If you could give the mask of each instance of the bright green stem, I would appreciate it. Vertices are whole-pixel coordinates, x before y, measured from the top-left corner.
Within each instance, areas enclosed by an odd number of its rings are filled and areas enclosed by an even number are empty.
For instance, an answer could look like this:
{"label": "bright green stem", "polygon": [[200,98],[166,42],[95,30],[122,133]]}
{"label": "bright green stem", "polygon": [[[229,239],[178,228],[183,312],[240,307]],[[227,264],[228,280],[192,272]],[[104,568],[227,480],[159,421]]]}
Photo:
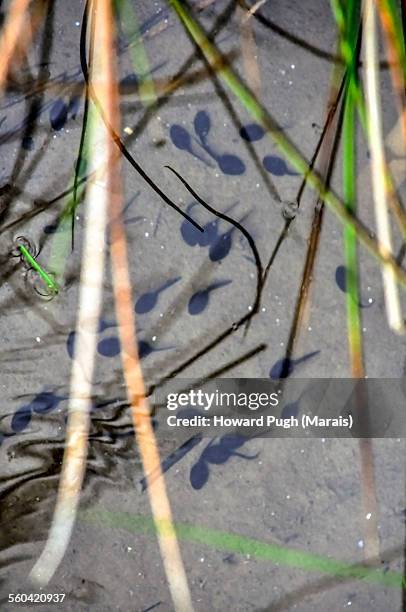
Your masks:
{"label": "bright green stem", "polygon": [[201,27],[191,16],[183,4],[178,0],[169,0],[184,26],[186,30],[198,46],[212,67],[216,67],[217,73],[255,120],[260,123],[279,148],[282,153],[299,173],[305,177],[307,183],[319,194],[321,198],[343,224],[351,227],[360,241],[381,264],[386,263],[391,266],[402,285],[406,286],[406,274],[396,263],[393,257],[383,255],[379,250],[375,240],[358,220],[326,186],[324,182],[309,166],[307,162],[292,143],[287,138],[268,112],[257,100],[254,95],[228,66],[224,65],[221,54],[209,40]]}
{"label": "bright green stem", "polygon": [[[346,57],[347,67],[347,77],[344,106],[343,127],[343,195],[346,209],[355,216],[356,212],[356,197],[355,114],[356,106],[364,112],[360,114],[365,120],[365,108],[358,76],[358,58],[357,47],[360,23],[360,0],[348,0],[345,13],[343,10],[342,20],[338,21],[342,43],[345,42],[350,54]],[[344,253],[346,276],[346,293],[348,338],[351,368],[352,375],[356,377],[363,377],[362,325],[361,327],[359,279],[357,245],[357,237],[353,228],[347,225],[344,228]],[[333,5],[338,0],[332,0]]]}
{"label": "bright green stem", "polygon": [[[379,568],[367,567],[360,565],[353,565],[327,557],[262,541],[252,538],[232,533],[185,523],[177,523],[174,528],[179,539],[225,552],[243,555],[249,555],[255,559],[277,563],[289,567],[301,569],[308,571],[322,573],[350,580],[360,580],[370,583],[378,584],[386,587],[401,588],[403,583],[403,577],[401,573],[390,571],[386,572]],[[159,527],[151,516],[133,515],[122,512],[112,512],[97,508],[83,511],[79,515],[80,519],[94,525],[96,529],[102,525],[115,529],[122,529],[134,534],[154,535]],[[161,528],[165,528],[165,521],[160,521]]]}
{"label": "bright green stem", "polygon": [[[358,1],[355,5],[354,0],[347,5],[348,11],[348,18],[339,0],[330,0],[334,17],[335,17],[340,34],[340,49],[347,68],[347,86],[353,97],[355,102],[363,131],[369,142],[369,125],[367,119],[367,112],[364,94],[357,73],[357,65],[356,48],[357,42],[360,12],[360,7]],[[388,168],[387,173],[388,190],[395,201],[396,213],[404,241],[406,241],[406,221],[401,207],[398,202],[396,192],[393,186],[393,180]],[[395,22],[399,20],[399,13],[396,11],[390,16]],[[348,28],[347,21],[352,22],[352,28]],[[343,46],[343,38],[346,39],[347,44]],[[400,35],[402,35],[402,30],[399,31]]]}
{"label": "bright green stem", "polygon": [[[354,228],[347,225],[344,229],[344,249],[346,276],[346,294],[348,337],[352,374],[357,377],[363,377],[362,336],[360,310],[359,306],[360,300],[357,249],[357,237]],[[355,181],[355,105],[351,91],[347,90],[344,112],[343,125],[343,189],[345,205],[350,212],[355,214],[356,210]]]}
{"label": "bright green stem", "polygon": [[347,12],[343,7],[340,0],[330,0],[333,14],[335,18],[340,35],[340,46],[341,54],[347,68],[347,82],[355,101],[362,126],[365,132],[367,131],[367,126],[366,107],[362,90],[357,74],[357,64],[358,58],[356,52],[358,37],[358,29],[360,21],[360,4],[358,0],[347,3]]}
{"label": "bright green stem", "polygon": [[37,262],[23,245],[17,245],[23,255],[30,265],[39,275],[46,285],[52,292],[56,294],[59,292],[59,288],[57,284],[41,266]]}

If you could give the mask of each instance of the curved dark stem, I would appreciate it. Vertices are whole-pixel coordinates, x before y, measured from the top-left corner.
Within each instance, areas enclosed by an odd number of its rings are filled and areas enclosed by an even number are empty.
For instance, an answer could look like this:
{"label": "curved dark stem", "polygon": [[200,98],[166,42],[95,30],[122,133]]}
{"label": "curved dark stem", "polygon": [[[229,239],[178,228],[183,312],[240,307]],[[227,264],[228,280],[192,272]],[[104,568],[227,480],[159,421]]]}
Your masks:
{"label": "curved dark stem", "polygon": [[179,173],[169,166],[164,166],[176,175],[190,193],[202,206],[215,215],[231,224],[242,233],[247,240],[252,251],[255,260],[257,272],[257,283],[255,300],[251,310],[231,326],[224,331],[208,344],[165,376],[150,388],[150,394],[159,385],[176,376],[193,363],[208,352],[212,350],[217,346],[225,339],[236,331],[243,325],[247,323],[258,313],[260,305],[263,284],[262,279],[263,269],[261,260],[254,240],[250,234],[241,224],[225,214],[215,209],[202,199]]}
{"label": "curved dark stem", "polygon": [[[197,193],[179,173],[169,165],[163,166],[177,176],[177,177],[196,200],[206,209],[213,214],[235,226],[246,238],[251,248],[255,261],[259,276],[262,276],[262,263],[254,240],[251,235],[242,224],[225,214],[215,209],[199,196]],[[258,281],[259,292],[260,290],[261,282]]]}

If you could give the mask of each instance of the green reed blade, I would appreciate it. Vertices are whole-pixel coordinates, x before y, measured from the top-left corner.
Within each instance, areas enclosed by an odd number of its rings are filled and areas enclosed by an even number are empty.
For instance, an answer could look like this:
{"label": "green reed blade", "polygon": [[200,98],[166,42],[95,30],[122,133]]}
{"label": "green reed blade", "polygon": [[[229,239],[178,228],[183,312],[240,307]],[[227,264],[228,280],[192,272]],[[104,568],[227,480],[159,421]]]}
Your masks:
{"label": "green reed blade", "polygon": [[[175,523],[176,535],[182,540],[225,552],[251,556],[257,560],[268,561],[288,567],[300,569],[307,571],[327,574],[349,580],[359,580],[389,588],[402,588],[404,582],[402,573],[377,567],[348,563],[326,556],[319,555],[297,549],[282,546],[278,543],[270,543],[235,533],[222,531],[217,529],[184,523]],[[101,507],[97,506],[87,510],[82,510],[79,514],[79,519],[87,524],[93,525],[97,528],[104,527],[115,529],[121,529],[134,534],[154,535],[157,531],[157,526],[152,517],[107,510]],[[166,521],[161,521],[164,526]]]}
{"label": "green reed blade", "polygon": [[[347,224],[344,229],[344,250],[346,274],[346,292],[348,336],[352,373],[358,377],[362,376],[362,340],[361,321],[359,304],[360,298],[358,272],[357,239],[355,230]],[[349,89],[345,102],[343,124],[343,191],[346,208],[353,213],[356,213],[355,181],[355,106],[352,94]]]}
{"label": "green reed blade", "polygon": [[[346,209],[355,215],[356,211],[356,177],[355,134],[356,130],[355,117],[356,107],[360,108],[361,101],[364,114],[365,108],[357,71],[358,57],[357,46],[360,24],[361,7],[359,0],[349,0],[337,23],[339,29],[341,41],[340,47],[346,51],[345,61],[347,66],[347,79],[344,104],[342,161],[343,165],[343,196]],[[360,309],[359,273],[358,268],[357,239],[356,232],[347,224],[344,228],[344,251],[345,269],[348,341],[352,376],[364,377],[362,338],[362,327]],[[338,0],[332,0],[333,12],[337,16],[337,6]]]}

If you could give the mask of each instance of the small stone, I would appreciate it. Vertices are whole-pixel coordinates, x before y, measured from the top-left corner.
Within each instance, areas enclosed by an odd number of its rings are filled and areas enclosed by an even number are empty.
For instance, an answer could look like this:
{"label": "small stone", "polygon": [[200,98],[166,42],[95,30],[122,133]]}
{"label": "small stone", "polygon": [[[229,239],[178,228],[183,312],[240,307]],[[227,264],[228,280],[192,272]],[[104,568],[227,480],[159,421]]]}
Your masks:
{"label": "small stone", "polygon": [[299,206],[297,202],[293,202],[287,201],[283,203],[282,213],[283,217],[287,220],[292,220],[295,218],[298,211]]}

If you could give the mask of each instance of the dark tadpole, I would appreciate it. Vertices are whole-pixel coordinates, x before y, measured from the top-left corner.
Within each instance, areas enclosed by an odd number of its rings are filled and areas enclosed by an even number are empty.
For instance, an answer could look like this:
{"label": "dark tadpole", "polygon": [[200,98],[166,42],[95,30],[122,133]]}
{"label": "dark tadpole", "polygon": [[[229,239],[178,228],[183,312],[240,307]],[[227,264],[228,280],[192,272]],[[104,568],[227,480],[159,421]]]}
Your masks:
{"label": "dark tadpole", "polygon": [[203,226],[204,233],[199,233],[199,245],[203,247],[208,246],[216,240],[218,236],[218,227],[220,219],[216,219],[216,220],[209,222]]}
{"label": "dark tadpole", "polygon": [[249,124],[241,127],[240,132],[240,136],[245,140],[252,142],[258,141],[264,137],[265,133],[264,129],[258,124],[252,123],[254,124]]}
{"label": "dark tadpole", "polygon": [[31,403],[18,408],[12,418],[11,427],[14,432],[18,433],[24,430],[29,424],[31,420],[32,414],[34,412],[38,414],[45,414],[56,408],[61,401],[68,399],[64,396],[60,396],[56,395],[52,392],[46,391],[42,391],[34,397]]}
{"label": "dark tadpole", "polygon": [[[67,338],[66,345],[67,351],[70,358],[73,359],[75,343],[76,339],[76,331],[70,331]],[[98,333],[101,333],[107,329],[117,326],[116,322],[112,321],[107,321],[102,318],[99,320]]]}
{"label": "dark tadpole", "polygon": [[207,246],[213,243],[217,239],[219,219],[209,222],[203,226],[203,233],[196,229],[189,221],[185,220],[181,225],[181,234],[184,242],[190,246]]}
{"label": "dark tadpole", "polygon": [[298,400],[290,403],[285,406],[284,407],[281,414],[281,418],[286,418],[297,417],[298,414],[300,409],[300,399]]}
{"label": "dark tadpole", "polygon": [[[200,443],[203,437],[201,433],[200,432],[185,442],[161,462],[160,470],[151,474],[152,478],[151,479],[152,483],[158,476],[159,472],[166,473],[171,467],[177,463]],[[200,415],[200,412],[190,409],[178,411],[177,416],[180,418],[192,417],[190,416]],[[141,493],[146,490],[148,486],[148,479],[145,477],[139,481],[139,487]]]}
{"label": "dark tadpole", "polygon": [[117,325],[117,323],[113,321],[108,321],[102,318],[101,318],[99,322],[98,332],[101,333],[107,329],[118,326]]}
{"label": "dark tadpole", "polygon": [[79,112],[81,99],[79,95],[73,95],[70,100],[69,102],[68,111],[68,115],[74,120],[77,116]]}
{"label": "dark tadpole", "polygon": [[296,366],[304,362],[320,353],[320,351],[318,350],[307,354],[297,359],[293,359],[285,358],[278,360],[272,367],[269,374],[270,378],[274,380],[285,378],[289,377],[293,372]]}
{"label": "dark tadpole", "polygon": [[137,90],[139,85],[139,80],[136,74],[135,73],[131,73],[122,78],[119,84],[120,93],[123,94],[129,93],[129,92]]}
{"label": "dark tadpole", "polygon": [[[212,262],[220,261],[226,257],[227,257],[231,249],[232,245],[232,235],[236,228],[234,225],[230,229],[218,237],[216,241],[212,244],[209,250],[209,257]],[[240,224],[247,218],[248,214],[245,214],[239,221]]]}
{"label": "dark tadpole", "polygon": [[224,154],[217,157],[217,161],[220,169],[224,174],[229,175],[242,175],[245,171],[246,168],[244,162],[234,155],[230,154]]}
{"label": "dark tadpole", "polygon": [[23,431],[27,427],[31,420],[32,412],[30,405],[24,405],[17,410],[13,416],[12,420],[11,425],[12,430],[17,433]]}
{"label": "dark tadpole", "polygon": [[235,155],[227,153],[223,154],[219,154],[215,152],[213,148],[208,145],[209,144],[201,143],[204,149],[217,163],[220,169],[224,174],[229,175],[241,175],[245,172],[246,168],[244,162],[240,158]]}
{"label": "dark tadpole", "polygon": [[[193,225],[186,219],[181,223],[180,230],[181,236],[185,243],[191,246],[195,246],[199,243],[201,232]],[[197,205],[196,202],[191,202],[187,207],[186,213],[190,216],[192,208]]]}
{"label": "dark tadpole", "polygon": [[347,291],[346,286],[346,267],[341,265],[336,268],[335,277],[335,279],[336,283],[339,288],[339,289],[345,293]]}
{"label": "dark tadpole", "polygon": [[189,301],[188,306],[188,310],[189,314],[194,315],[200,314],[205,310],[209,303],[210,297],[210,293],[215,290],[219,288],[223,287],[231,283],[231,280],[227,280],[225,281],[218,281],[213,283],[205,289],[197,292],[193,294]]}
{"label": "dark tadpole", "polygon": [[66,346],[67,351],[70,358],[73,359],[74,349],[75,344],[76,332],[74,331],[70,331],[67,337]]}
{"label": "dark tadpole", "polygon": [[[184,242],[190,246],[194,246],[198,245],[204,247],[211,245],[218,239],[218,226],[221,219],[218,216],[218,218],[205,224],[203,227],[203,232],[201,232],[188,221],[186,220],[182,222],[180,230]],[[187,212],[189,215],[192,208],[196,206],[196,202],[193,202],[187,206]],[[225,210],[226,214],[236,206],[237,202],[235,202]]]}
{"label": "dark tadpole", "polygon": [[204,450],[196,463],[192,466],[190,474],[190,481],[192,486],[195,490],[199,490],[207,483],[209,476],[209,465],[223,465],[232,457],[238,457],[249,460],[257,459],[258,453],[250,456],[236,451],[250,439],[236,434],[228,434],[221,437],[216,444],[216,439],[210,441]]}
{"label": "dark tadpole", "polygon": [[192,466],[190,473],[190,482],[194,490],[200,490],[207,482],[209,478],[209,467],[207,463],[203,461],[199,461]]}
{"label": "dark tadpole", "polygon": [[120,354],[120,343],[119,338],[115,336],[111,336],[103,339],[98,343],[97,348],[97,352],[102,356],[111,358],[116,356]]}
{"label": "dark tadpole", "polygon": [[[99,342],[97,346],[97,350],[99,354],[105,357],[112,358],[117,356],[120,352],[120,342],[119,338],[115,336],[111,336],[103,339]],[[148,342],[144,340],[140,340],[138,343],[138,349],[140,360],[148,356],[152,353],[171,349],[174,347],[166,347],[156,348]]]}
{"label": "dark tadpole", "polygon": [[67,230],[59,226],[59,220],[54,223],[49,224],[47,225],[43,228],[43,232],[48,235],[56,233],[62,233],[66,231]]}
{"label": "dark tadpole", "polygon": [[196,134],[200,139],[201,145],[208,154],[217,162],[220,169],[225,175],[242,175],[245,171],[245,164],[236,156],[228,153],[222,154],[217,154],[207,141],[207,137],[211,127],[210,117],[206,111],[199,111],[196,115],[194,121],[194,127]]}
{"label": "dark tadpole", "polygon": [[194,121],[194,128],[197,135],[201,140],[204,144],[206,141],[206,139],[211,128],[211,124],[210,117],[206,111],[199,111],[196,115]]}
{"label": "dark tadpole", "polygon": [[219,261],[227,257],[231,249],[232,245],[232,238],[233,228],[228,231],[219,237],[217,241],[210,247],[209,254],[210,260],[214,262]]}
{"label": "dark tadpole", "polygon": [[285,176],[283,175],[297,176],[297,173],[289,169],[285,161],[277,156],[269,155],[264,157],[263,161],[263,165],[266,170],[270,173],[276,176]]}
{"label": "dark tadpole", "polygon": [[157,304],[160,293],[164,291],[173,285],[181,280],[181,277],[176,277],[176,278],[168,280],[155,290],[147,292],[141,296],[137,301],[135,305],[135,312],[138,314],[144,314],[151,311]]}
{"label": "dark tadpole", "polygon": [[186,151],[194,157],[207,164],[206,160],[195,152],[192,145],[192,139],[190,135],[187,130],[178,124],[173,124],[170,129],[170,137],[172,142],[178,149]]}
{"label": "dark tadpole", "polygon": [[[335,280],[337,285],[342,292],[347,293],[346,269],[346,266],[341,265],[336,268],[335,276]],[[364,302],[360,299],[359,306],[361,308],[367,308],[372,306],[375,301],[372,297],[370,302]]]}
{"label": "dark tadpole", "polygon": [[52,129],[56,131],[60,131],[65,125],[68,117],[68,107],[62,99],[58,98],[51,107],[50,112],[50,121]]}
{"label": "dark tadpole", "polygon": [[139,340],[141,341],[138,341],[138,348],[140,360],[150,355],[151,353],[156,352],[170,350],[174,348],[175,347],[169,346],[171,347],[163,347],[157,348],[153,346],[148,342],[143,340]]}
{"label": "dark tadpole", "polygon": [[42,391],[33,399],[30,405],[35,413],[40,414],[45,414],[55,409],[59,404],[61,402],[68,398],[65,396],[60,396],[56,395],[52,392],[46,391]]}

